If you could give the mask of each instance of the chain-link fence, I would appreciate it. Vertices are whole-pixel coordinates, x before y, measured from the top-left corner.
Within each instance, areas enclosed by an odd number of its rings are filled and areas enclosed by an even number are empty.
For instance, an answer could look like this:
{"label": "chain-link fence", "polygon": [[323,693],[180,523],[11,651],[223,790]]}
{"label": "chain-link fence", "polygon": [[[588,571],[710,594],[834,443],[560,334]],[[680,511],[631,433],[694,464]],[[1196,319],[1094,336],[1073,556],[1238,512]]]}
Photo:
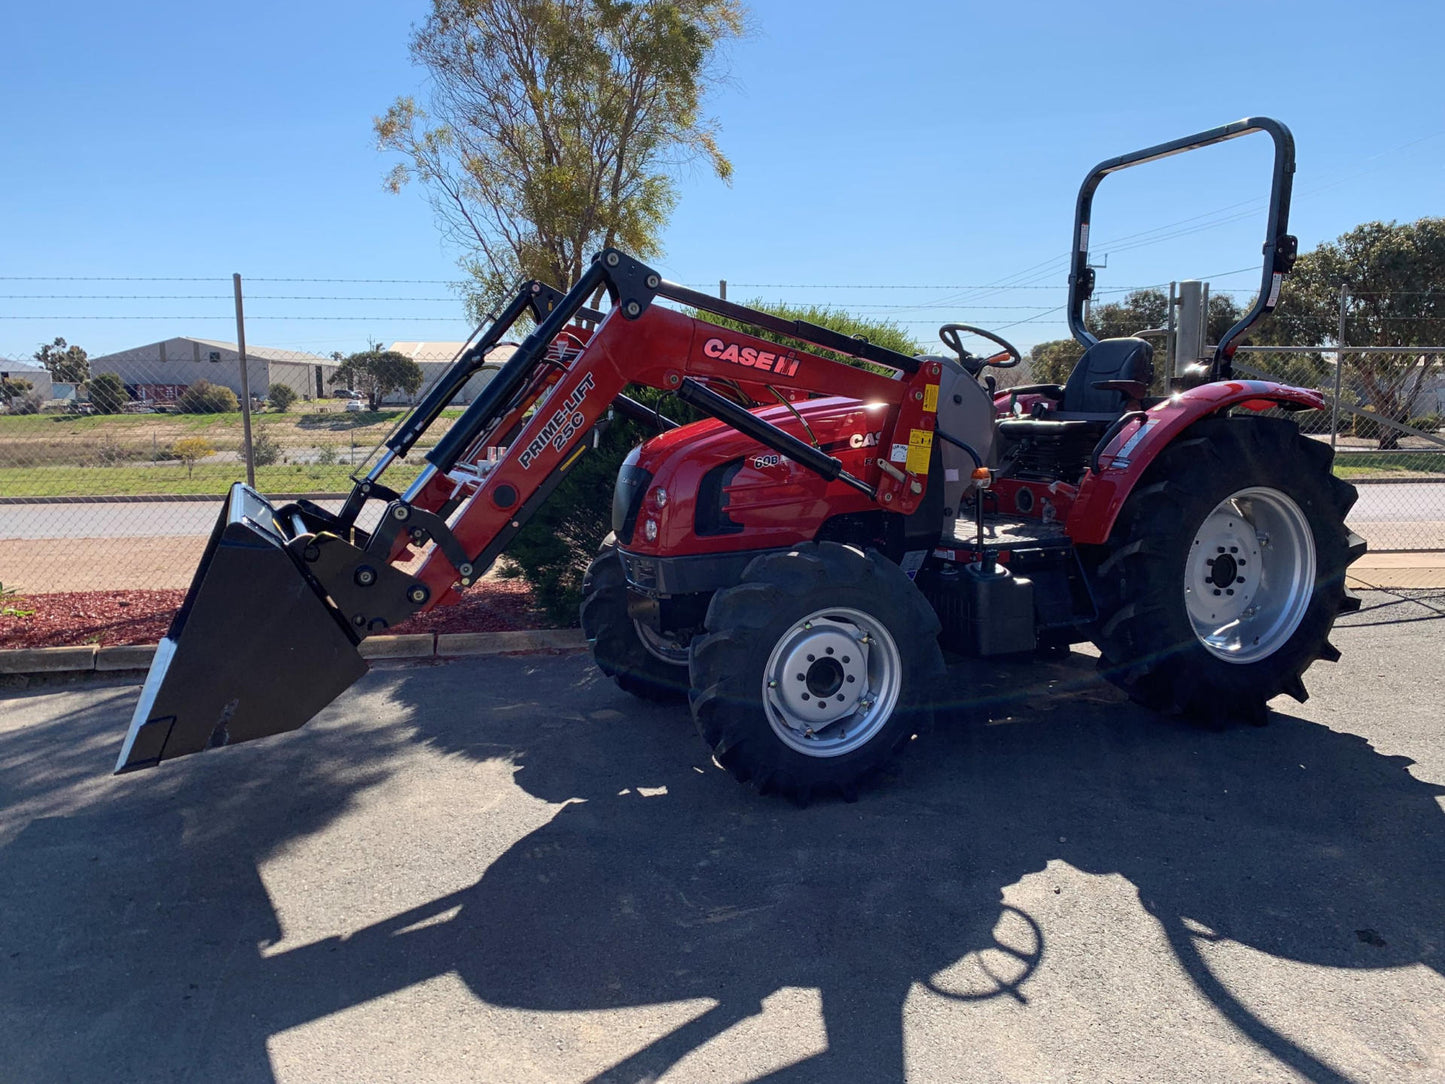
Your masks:
{"label": "chain-link fence", "polygon": [[1370,553],[1352,572],[1357,583],[1396,587],[1445,587],[1445,413],[1445,354],[1423,353],[1419,347],[1331,348],[1242,348],[1233,365],[1237,374],[1321,389],[1329,400],[1325,411],[1289,415],[1306,433],[1335,447],[1335,473],[1358,486],[1359,498],[1347,521],[1370,545]]}
{"label": "chain-link fence", "polygon": [[[386,301],[442,303],[442,298],[264,296],[258,298],[249,328],[238,313],[231,340],[176,336],[86,356],[59,340],[32,355],[0,358],[0,584],[31,593],[185,587],[218,510],[217,499],[232,482],[249,478],[268,496],[335,499],[350,489],[352,474],[458,351],[470,329],[459,318],[443,324],[457,341],[310,342],[307,349],[279,349],[257,339],[282,321],[304,317],[277,314],[283,303],[327,301],[325,320],[355,301],[375,312]],[[1235,362],[1237,372],[1322,389],[1331,400],[1328,411],[1290,415],[1313,437],[1336,446],[1336,471],[1361,489],[1350,523],[1372,546],[1356,577],[1367,583],[1371,575],[1393,586],[1434,585],[1445,572],[1445,356],[1422,347],[1338,349],[1330,345],[1267,351],[1243,348]],[[388,481],[403,486],[426,450],[486,381],[484,373],[458,395],[458,400]],[[215,297],[229,309],[231,280],[217,280]],[[413,316],[388,317],[400,329]],[[355,360],[357,353],[372,355],[373,365]]]}
{"label": "chain-link fence", "polygon": [[[270,497],[333,500],[345,494],[375,448],[460,350],[462,342],[398,342],[361,349],[310,352],[246,345],[222,340],[175,337],[116,352],[68,359],[0,358],[4,387],[0,408],[0,584],[27,594],[103,590],[175,589],[187,586],[219,509],[218,499],[234,481],[248,481]],[[388,471],[388,483],[403,486],[419,469],[422,457],[491,375],[486,371],[468,385],[405,462]]]}

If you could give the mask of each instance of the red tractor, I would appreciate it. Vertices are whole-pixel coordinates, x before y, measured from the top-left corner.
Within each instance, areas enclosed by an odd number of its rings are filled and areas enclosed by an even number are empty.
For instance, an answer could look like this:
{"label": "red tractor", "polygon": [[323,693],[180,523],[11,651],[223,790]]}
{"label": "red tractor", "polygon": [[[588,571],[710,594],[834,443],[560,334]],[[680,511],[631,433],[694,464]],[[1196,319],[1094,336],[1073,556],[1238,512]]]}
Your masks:
{"label": "red tractor", "polygon": [[[1365,546],[1343,525],[1356,491],[1332,475],[1329,445],[1304,437],[1284,413],[1322,408],[1319,392],[1231,375],[1234,344],[1276,302],[1297,248],[1287,229],[1294,143],[1283,124],[1257,117],[1100,163],[1086,178],[1077,203],[1068,323],[1085,350],[1066,383],[997,390],[991,370],[1020,364],[1019,350],[993,333],[955,324],[941,329],[949,354],[911,357],[804,322],[788,321],[682,288],[614,249],[603,252],[567,294],[529,282],[400,425],[338,513],[304,501],[275,508],[246,486],[233,486],[186,601],[155,656],[116,770],[298,728],[366,671],[356,644],[474,584],[578,459],[613,410],[661,431],[627,456],[616,481],[612,534],[588,572],[581,618],[598,666],[627,691],[647,698],[685,697],[714,759],[741,781],[797,797],[831,789],[849,795],[943,705],[967,700],[946,682],[942,649],[977,658],[1056,650],[1093,640],[1108,676],[1143,706],[1211,721],[1263,721],[1274,695],[1306,696],[1301,675],[1317,658],[1338,658],[1328,638],[1336,614],[1350,607],[1344,573]],[[1141,338],[1096,340],[1082,318],[1095,281],[1086,248],[1093,192],[1108,173],[1253,132],[1270,134],[1276,149],[1260,292],[1252,308],[1221,340],[1206,363],[1174,374],[1169,393],[1155,396],[1152,347]],[[426,466],[403,493],[383,482],[516,322],[530,312],[536,326],[466,411],[425,455]],[[709,419],[680,427],[624,393],[634,383],[672,393]],[[662,304],[665,299],[757,331],[734,331]],[[983,336],[998,349],[982,358],[966,350],[962,336]],[[373,531],[357,525],[371,501],[385,505]],[[599,288],[612,300],[606,315],[587,308]]]}

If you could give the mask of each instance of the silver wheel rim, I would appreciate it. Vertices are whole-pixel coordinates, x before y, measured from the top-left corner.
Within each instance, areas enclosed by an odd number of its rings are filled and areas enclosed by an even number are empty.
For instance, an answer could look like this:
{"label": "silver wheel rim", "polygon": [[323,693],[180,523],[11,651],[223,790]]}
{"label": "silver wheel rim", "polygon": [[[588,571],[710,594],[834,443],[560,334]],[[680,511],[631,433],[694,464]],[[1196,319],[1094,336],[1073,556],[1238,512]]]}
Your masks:
{"label": "silver wheel rim", "polygon": [[843,755],[865,746],[884,727],[897,705],[901,688],[902,662],[898,647],[886,627],[870,615],[854,609],[832,608],[813,612],[790,625],[772,649],[763,677],[762,701],[771,729],[786,746],[807,756],[824,758]]}
{"label": "silver wheel rim", "polygon": [[1199,527],[1185,562],[1185,604],[1196,638],[1215,658],[1244,665],[1270,656],[1289,640],[1303,619],[1314,590],[1316,559],[1314,539],[1306,516],[1292,498],[1274,488],[1254,487],[1240,490],[1219,503]]}
{"label": "silver wheel rim", "polygon": [[640,642],[649,653],[660,660],[671,665],[684,667],[688,665],[688,646],[674,638],[662,634],[643,621],[634,619],[634,627]]}

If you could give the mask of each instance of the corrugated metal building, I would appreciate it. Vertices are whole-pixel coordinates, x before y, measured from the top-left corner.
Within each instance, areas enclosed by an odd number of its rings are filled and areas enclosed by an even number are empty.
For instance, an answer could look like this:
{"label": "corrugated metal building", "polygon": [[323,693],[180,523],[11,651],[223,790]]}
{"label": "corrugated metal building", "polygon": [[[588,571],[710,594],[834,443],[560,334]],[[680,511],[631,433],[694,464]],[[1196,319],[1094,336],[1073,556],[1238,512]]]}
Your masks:
{"label": "corrugated metal building", "polygon": [[[411,403],[419,399],[446,370],[465,346],[465,342],[425,341],[399,341],[391,343],[390,350],[405,355],[417,363],[423,372],[423,387],[415,398],[392,396],[386,399],[386,403]],[[511,356],[516,346],[509,342],[500,344],[491,351],[486,368],[472,377],[453,402],[470,403],[490,381],[497,367]]]}
{"label": "corrugated metal building", "polygon": [[[136,399],[171,402],[190,384],[202,379],[242,394],[240,356],[237,344],[189,337],[178,337],[90,359],[91,374],[116,373]],[[328,398],[334,389],[326,382],[338,364],[332,359],[302,352],[247,345],[247,375],[252,396],[265,399],[271,384],[283,383],[303,397]]]}
{"label": "corrugated metal building", "polygon": [[34,368],[0,359],[0,372],[8,379],[25,381],[31,384],[34,391],[39,393],[42,402],[49,402],[55,395],[50,372],[43,368]]}

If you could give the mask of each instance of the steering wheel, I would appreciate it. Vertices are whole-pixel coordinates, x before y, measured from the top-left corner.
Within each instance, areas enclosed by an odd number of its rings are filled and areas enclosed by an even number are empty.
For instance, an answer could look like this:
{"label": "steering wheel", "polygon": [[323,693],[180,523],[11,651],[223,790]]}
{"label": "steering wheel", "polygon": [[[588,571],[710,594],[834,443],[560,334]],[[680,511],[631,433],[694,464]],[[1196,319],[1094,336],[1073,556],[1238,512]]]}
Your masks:
{"label": "steering wheel", "polygon": [[[1011,368],[1020,364],[1022,359],[1017,348],[996,334],[970,325],[951,323],[941,326],[939,333],[940,339],[948,348],[957,354],[963,367],[972,375],[976,376],[984,367]],[[976,335],[1003,347],[1002,351],[983,358],[976,357],[964,348],[961,337],[963,333]]]}

